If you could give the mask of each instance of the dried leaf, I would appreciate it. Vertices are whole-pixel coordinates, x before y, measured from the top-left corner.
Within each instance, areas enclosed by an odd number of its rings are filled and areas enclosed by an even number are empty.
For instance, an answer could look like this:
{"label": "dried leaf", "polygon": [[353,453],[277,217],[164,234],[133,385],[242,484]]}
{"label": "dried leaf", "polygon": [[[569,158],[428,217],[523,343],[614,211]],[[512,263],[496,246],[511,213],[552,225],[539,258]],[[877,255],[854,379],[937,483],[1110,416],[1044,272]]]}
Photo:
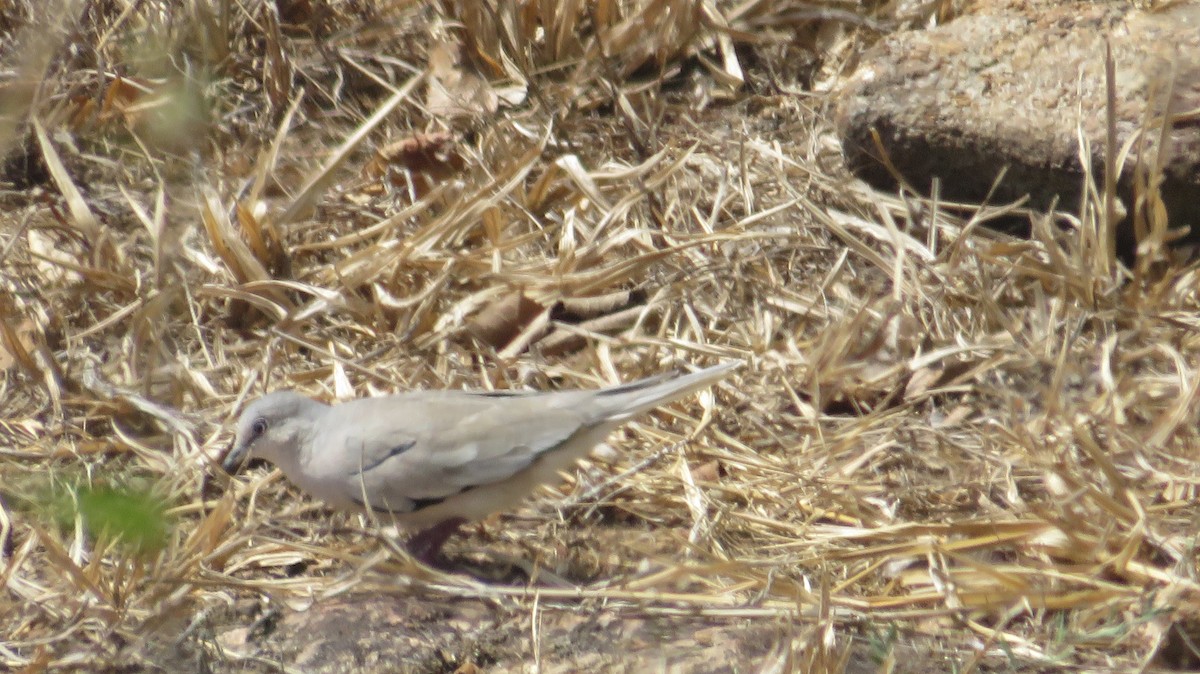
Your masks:
{"label": "dried leaf", "polygon": [[641,304],[645,302],[646,296],[644,292],[639,290],[623,290],[605,294],[587,297],[577,297],[565,298],[556,303],[552,312],[552,318],[557,321],[561,321],[577,323],[609,314],[628,308],[632,304]]}
{"label": "dried leaf", "polygon": [[291,276],[291,259],[284,247],[276,230],[269,222],[261,221],[240,202],[235,205],[235,213],[251,252],[274,278]]}
{"label": "dried leaf", "polygon": [[43,159],[54,182],[62,194],[72,216],[71,223],[89,241],[98,242],[102,234],[98,220],[92,211],[86,199],[73,180],[37,117],[31,119],[35,134],[43,154]]}
{"label": "dried leaf", "polygon": [[425,107],[431,115],[444,118],[473,117],[495,113],[499,105],[499,97],[488,81],[465,57],[462,45],[442,43],[434,46],[430,51],[429,76]]}
{"label": "dried leaf", "polygon": [[273,220],[277,225],[283,227],[309,214],[317,201],[333,183],[336,171],[365,138],[401,104],[408,99],[412,91],[420,81],[422,76],[418,75],[407,81],[386,100],[376,108],[375,112],[349,135],[320,168],[309,176],[301,189],[287,208]]}
{"label": "dried leaf", "polygon": [[291,61],[283,45],[276,13],[277,9],[272,3],[265,3],[261,14],[265,37],[265,57],[263,61],[263,71],[262,82],[270,103],[276,111],[284,109],[291,97],[292,91],[293,69]]}
{"label": "dried leaf", "polygon": [[[406,186],[411,181],[417,200],[430,192],[435,185],[460,172],[465,168],[466,162],[456,148],[456,136],[448,132],[419,133],[381,148],[363,168],[364,178],[377,179],[390,174],[392,184]],[[397,174],[396,170],[407,171],[407,175]]]}
{"label": "dried leaf", "polygon": [[484,308],[468,322],[467,329],[475,338],[499,351],[512,342],[539,315],[546,311],[546,307],[527,297],[522,290],[507,294]]}
{"label": "dried leaf", "polygon": [[13,325],[6,320],[0,318],[0,371],[7,370],[18,365],[30,372],[37,372],[37,367],[31,353],[35,347],[33,339],[36,332],[35,324],[27,318]]}
{"label": "dried leaf", "polygon": [[126,123],[132,125],[138,123],[138,115],[134,112],[130,112],[132,108],[146,97],[153,90],[148,82],[141,82],[118,76],[110,84],[105,93],[101,109],[101,120],[110,120],[116,117],[122,117]]}
{"label": "dried leaf", "polygon": [[918,369],[911,374],[905,388],[904,397],[905,401],[910,401],[921,396],[941,380],[945,372],[945,368],[940,366],[934,366],[932,367],[923,367]]}
{"label": "dried leaf", "polygon": [[693,469],[692,472],[693,478],[698,482],[717,482],[724,474],[724,470],[719,460],[713,459]]}
{"label": "dried leaf", "polygon": [[582,348],[587,344],[589,334],[612,334],[633,326],[644,312],[656,310],[652,307],[634,306],[618,312],[580,323],[576,326],[560,325],[554,332],[542,341],[541,350],[544,355],[559,355]]}
{"label": "dried leaf", "polygon": [[41,229],[31,228],[26,235],[30,252],[34,254],[34,264],[41,278],[48,283],[63,283],[72,284],[79,283],[82,279],[82,275],[72,269],[75,265],[75,259],[60,247],[57,241]]}

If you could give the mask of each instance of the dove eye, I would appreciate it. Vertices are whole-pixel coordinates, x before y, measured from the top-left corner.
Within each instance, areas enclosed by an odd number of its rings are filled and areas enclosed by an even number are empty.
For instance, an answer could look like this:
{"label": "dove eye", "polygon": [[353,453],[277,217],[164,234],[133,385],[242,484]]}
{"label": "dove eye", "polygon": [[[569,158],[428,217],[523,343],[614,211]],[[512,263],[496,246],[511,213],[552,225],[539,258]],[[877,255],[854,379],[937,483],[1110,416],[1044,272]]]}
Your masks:
{"label": "dove eye", "polygon": [[264,434],[268,428],[268,424],[266,418],[259,417],[253,421],[250,428],[252,437],[258,437]]}

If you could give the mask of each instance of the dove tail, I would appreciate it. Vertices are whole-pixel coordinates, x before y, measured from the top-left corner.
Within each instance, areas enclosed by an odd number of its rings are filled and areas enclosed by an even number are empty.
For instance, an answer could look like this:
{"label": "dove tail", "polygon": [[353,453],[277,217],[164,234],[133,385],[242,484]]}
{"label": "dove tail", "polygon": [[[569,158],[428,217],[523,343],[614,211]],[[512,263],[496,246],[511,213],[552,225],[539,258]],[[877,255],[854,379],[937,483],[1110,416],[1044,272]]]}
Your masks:
{"label": "dove tail", "polygon": [[741,361],[730,361],[688,374],[673,377],[669,375],[648,378],[602,390],[595,395],[598,402],[604,401],[611,421],[624,420],[650,410],[664,403],[681,398],[713,384],[741,365]]}

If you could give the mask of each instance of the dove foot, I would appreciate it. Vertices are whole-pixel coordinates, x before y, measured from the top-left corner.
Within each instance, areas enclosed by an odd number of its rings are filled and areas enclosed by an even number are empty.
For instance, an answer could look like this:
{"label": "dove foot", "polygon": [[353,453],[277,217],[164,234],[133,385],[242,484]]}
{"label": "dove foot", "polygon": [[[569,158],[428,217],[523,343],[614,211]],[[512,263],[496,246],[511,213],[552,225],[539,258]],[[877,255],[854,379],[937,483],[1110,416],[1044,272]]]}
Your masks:
{"label": "dove foot", "polygon": [[410,538],[407,545],[409,553],[415,558],[424,564],[431,567],[438,567],[441,549],[449,538],[454,535],[467,520],[463,518],[450,518],[417,533]]}

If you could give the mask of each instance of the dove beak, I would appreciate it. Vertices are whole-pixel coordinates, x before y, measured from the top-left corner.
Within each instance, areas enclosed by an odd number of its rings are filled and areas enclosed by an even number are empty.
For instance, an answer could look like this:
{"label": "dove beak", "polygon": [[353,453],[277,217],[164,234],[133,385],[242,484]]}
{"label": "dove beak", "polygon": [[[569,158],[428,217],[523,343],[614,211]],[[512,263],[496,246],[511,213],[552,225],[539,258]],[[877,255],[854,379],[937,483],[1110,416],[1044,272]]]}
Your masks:
{"label": "dove beak", "polygon": [[227,453],[223,460],[221,465],[223,470],[230,475],[235,475],[240,469],[245,462],[248,452],[248,446],[242,445],[234,444]]}

